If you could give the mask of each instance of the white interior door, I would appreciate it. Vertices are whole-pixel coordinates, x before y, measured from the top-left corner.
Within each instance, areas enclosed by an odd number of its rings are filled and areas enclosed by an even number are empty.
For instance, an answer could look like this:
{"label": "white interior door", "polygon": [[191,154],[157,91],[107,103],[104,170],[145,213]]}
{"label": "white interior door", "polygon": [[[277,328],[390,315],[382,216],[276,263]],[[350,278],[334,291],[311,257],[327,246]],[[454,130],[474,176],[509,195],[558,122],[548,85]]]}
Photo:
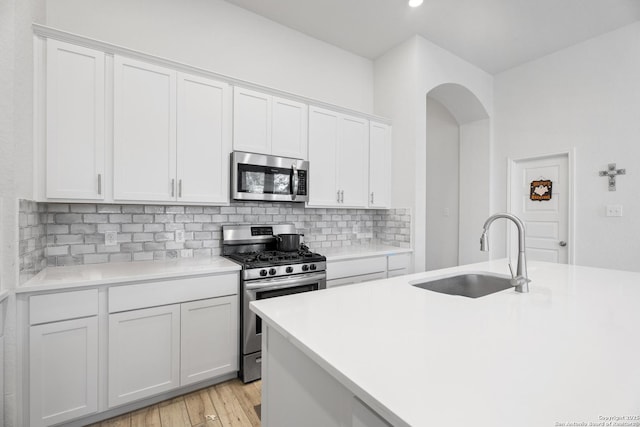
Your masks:
{"label": "white interior door", "polygon": [[[569,188],[568,153],[559,155],[514,161],[511,170],[511,212],[523,220],[526,230],[526,247],[528,260],[534,260],[559,263],[569,263]],[[517,249],[517,233],[510,228],[510,253],[514,254]],[[541,195],[544,200],[531,200],[532,185],[536,190],[534,194]],[[552,181],[549,189],[547,185],[540,185],[535,181]],[[546,200],[548,197],[547,188],[550,192],[550,199]]]}

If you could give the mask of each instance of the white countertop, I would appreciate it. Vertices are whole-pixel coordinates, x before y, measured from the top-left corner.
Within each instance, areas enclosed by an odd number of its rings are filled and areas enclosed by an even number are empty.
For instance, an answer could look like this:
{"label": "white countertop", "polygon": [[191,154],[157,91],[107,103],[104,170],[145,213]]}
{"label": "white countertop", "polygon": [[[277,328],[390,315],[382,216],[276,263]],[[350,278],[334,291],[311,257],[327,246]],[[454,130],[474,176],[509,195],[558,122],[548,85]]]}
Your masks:
{"label": "white countertop", "polygon": [[16,293],[20,293],[109,284],[135,281],[172,278],[206,274],[215,274],[240,270],[240,266],[232,261],[218,256],[212,257],[188,258],[166,261],[147,261],[125,262],[57,267],[48,267],[21,286],[16,289]]}
{"label": "white countertop", "polygon": [[385,409],[402,426],[528,426],[535,427],[556,426],[560,423],[602,422],[602,417],[640,415],[640,273],[533,262],[529,263],[530,292],[524,295],[508,290],[476,299],[430,292],[410,285],[423,278],[445,276],[460,271],[480,271],[508,273],[507,261],[502,260],[454,268],[252,302],[252,307],[264,320],[371,407]]}
{"label": "white countertop", "polygon": [[368,257],[379,256],[385,256],[406,253],[411,253],[413,249],[380,244],[373,244],[369,245],[357,245],[329,248],[323,248],[318,250],[318,252],[325,256],[328,261],[334,261]]}

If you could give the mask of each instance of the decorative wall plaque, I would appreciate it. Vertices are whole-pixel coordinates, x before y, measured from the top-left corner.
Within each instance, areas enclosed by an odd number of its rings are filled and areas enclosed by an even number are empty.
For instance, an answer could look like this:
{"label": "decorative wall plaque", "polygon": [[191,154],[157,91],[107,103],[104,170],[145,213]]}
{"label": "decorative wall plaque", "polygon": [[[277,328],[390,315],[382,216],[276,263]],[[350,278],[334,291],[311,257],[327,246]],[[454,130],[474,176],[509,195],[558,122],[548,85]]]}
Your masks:
{"label": "decorative wall plaque", "polygon": [[552,196],[552,180],[537,180],[531,182],[530,187],[530,200],[535,201],[546,201],[551,200]]}

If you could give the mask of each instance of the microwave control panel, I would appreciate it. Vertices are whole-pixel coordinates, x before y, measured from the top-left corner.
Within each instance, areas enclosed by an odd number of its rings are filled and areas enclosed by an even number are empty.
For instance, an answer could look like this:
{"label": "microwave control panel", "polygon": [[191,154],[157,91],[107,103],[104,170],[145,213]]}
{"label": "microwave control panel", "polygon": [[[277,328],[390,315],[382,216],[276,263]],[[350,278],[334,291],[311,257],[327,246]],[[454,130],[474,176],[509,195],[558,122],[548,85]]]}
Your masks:
{"label": "microwave control panel", "polygon": [[297,195],[307,195],[307,171],[305,170],[299,170],[298,173],[298,188]]}

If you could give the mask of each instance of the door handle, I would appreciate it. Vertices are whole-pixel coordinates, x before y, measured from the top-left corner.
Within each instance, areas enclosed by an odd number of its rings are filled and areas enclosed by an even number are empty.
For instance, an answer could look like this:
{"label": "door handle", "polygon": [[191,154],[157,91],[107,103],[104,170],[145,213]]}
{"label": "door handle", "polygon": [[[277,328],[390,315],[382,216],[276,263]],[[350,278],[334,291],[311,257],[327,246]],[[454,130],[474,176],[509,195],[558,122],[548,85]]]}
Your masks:
{"label": "door handle", "polygon": [[102,195],[102,174],[98,174],[98,192],[97,190],[98,195]]}
{"label": "door handle", "polygon": [[293,175],[293,181],[292,196],[292,200],[296,200],[299,184],[298,170],[295,164],[292,165]]}
{"label": "door handle", "polygon": [[175,197],[175,179],[172,179],[171,182],[171,197]]}
{"label": "door handle", "polygon": [[344,190],[341,190],[341,198],[340,202],[343,203],[344,203]]}
{"label": "door handle", "polygon": [[340,190],[338,190],[337,193],[337,202],[340,203]]}
{"label": "door handle", "polygon": [[178,197],[181,198],[182,198],[182,180],[181,178],[178,182]]}
{"label": "door handle", "polygon": [[561,247],[564,247],[568,244],[564,241],[560,241],[559,244]]}

